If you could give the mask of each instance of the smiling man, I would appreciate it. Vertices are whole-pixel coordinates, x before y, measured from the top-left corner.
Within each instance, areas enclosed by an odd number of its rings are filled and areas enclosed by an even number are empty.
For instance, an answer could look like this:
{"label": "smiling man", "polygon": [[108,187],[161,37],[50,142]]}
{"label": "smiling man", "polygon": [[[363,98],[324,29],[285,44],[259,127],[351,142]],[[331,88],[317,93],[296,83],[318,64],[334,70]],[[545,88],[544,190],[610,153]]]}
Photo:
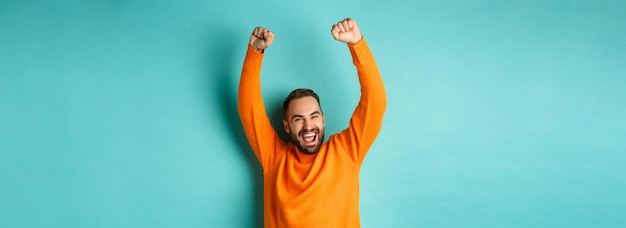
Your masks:
{"label": "smiling man", "polygon": [[295,144],[299,151],[308,154],[313,154],[318,152],[324,140],[324,116],[321,109],[318,95],[309,89],[296,89],[290,93],[283,104],[283,108],[285,112],[285,118],[283,121],[285,131],[290,135],[293,144]]}
{"label": "smiling man", "polygon": [[283,104],[285,116],[283,123],[284,129],[290,136],[290,142],[282,141],[270,123],[261,94],[260,73],[265,50],[274,42],[274,33],[265,28],[258,27],[254,29],[250,38],[241,76],[238,99],[238,110],[248,140],[263,169],[264,179],[264,227],[360,227],[359,206],[359,173],[364,158],[381,129],[383,116],[386,108],[386,96],[382,79],[373,57],[355,21],[349,18],[332,25],[331,34],[335,40],[346,43],[358,73],[358,77],[361,88],[361,97],[346,129],[329,137],[328,141],[324,142],[324,131],[325,118],[318,95],[311,89],[296,89],[289,94]]}

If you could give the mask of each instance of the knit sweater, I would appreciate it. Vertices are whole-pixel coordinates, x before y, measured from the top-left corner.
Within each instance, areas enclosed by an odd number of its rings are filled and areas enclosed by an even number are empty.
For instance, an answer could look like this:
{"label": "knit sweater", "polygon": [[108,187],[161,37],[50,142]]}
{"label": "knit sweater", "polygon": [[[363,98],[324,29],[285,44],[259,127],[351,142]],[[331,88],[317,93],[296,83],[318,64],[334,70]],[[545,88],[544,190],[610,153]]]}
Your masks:
{"label": "knit sweater", "polygon": [[355,44],[348,44],[361,86],[361,97],[346,129],[329,137],[316,154],[303,154],[292,143],[282,141],[271,125],[261,94],[260,74],[264,53],[258,53],[252,47],[248,46],[240,81],[238,100],[238,110],[246,136],[263,169],[264,183],[264,227],[342,227],[360,227],[359,208],[359,173],[363,159],[380,131],[386,106],[386,95],[382,79],[373,57],[364,39]]}

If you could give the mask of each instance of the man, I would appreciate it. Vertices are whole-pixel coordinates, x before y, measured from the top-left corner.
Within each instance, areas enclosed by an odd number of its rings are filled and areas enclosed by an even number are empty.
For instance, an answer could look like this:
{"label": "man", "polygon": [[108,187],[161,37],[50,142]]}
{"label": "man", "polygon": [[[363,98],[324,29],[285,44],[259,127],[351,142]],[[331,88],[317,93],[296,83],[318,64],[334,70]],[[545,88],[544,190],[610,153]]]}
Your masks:
{"label": "man", "polygon": [[309,89],[296,89],[287,96],[283,105],[285,116],[283,121],[284,129],[292,139],[289,143],[281,140],[271,125],[261,96],[260,73],[265,50],[272,44],[275,36],[270,30],[259,27],[255,28],[251,36],[243,66],[238,97],[238,110],[248,140],[263,169],[264,179],[264,223],[266,227],[360,227],[358,202],[359,198],[359,172],[363,159],[379,132],[386,107],[386,95],[381,76],[371,53],[355,21],[349,18],[332,26],[331,33],[334,39],[347,44],[358,72],[358,76],[361,87],[361,98],[351,118],[348,128],[328,138],[328,142],[324,143],[324,131],[325,115],[321,108],[318,95]]}

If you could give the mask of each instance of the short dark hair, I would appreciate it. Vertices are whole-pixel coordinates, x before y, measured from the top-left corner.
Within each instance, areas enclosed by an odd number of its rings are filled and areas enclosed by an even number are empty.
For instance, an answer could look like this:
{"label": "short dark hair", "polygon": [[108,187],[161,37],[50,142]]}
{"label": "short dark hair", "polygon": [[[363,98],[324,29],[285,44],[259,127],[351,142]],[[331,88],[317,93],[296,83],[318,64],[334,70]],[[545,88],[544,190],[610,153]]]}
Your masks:
{"label": "short dark hair", "polygon": [[321,109],[321,105],[319,97],[313,90],[306,88],[299,88],[294,90],[290,93],[289,94],[284,101],[283,106],[283,110],[286,115],[286,113],[289,105],[292,100],[308,96],[314,97],[320,106],[320,110]]}

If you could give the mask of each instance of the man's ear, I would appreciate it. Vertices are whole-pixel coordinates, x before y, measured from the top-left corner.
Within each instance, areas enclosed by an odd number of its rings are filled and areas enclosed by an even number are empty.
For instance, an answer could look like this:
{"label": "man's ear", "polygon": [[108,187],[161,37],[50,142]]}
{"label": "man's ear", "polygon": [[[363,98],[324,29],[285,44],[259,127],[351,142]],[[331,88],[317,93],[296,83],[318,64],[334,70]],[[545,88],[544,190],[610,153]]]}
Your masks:
{"label": "man's ear", "polygon": [[283,120],[283,125],[285,130],[287,134],[290,134],[290,131],[288,123],[284,118]]}

